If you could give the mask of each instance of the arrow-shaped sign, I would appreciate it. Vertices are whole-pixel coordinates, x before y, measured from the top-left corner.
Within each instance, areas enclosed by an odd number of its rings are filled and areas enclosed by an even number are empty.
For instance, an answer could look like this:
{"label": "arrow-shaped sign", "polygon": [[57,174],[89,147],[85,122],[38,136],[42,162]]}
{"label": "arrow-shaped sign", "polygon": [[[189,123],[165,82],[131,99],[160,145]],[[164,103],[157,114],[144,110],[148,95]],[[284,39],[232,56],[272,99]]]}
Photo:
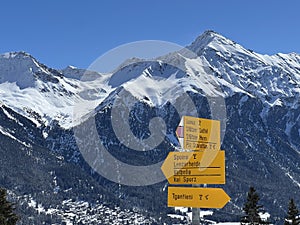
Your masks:
{"label": "arrow-shaped sign", "polygon": [[225,184],[225,151],[207,151],[201,152],[170,152],[163,164],[161,168],[164,174],[168,180],[170,184]]}
{"label": "arrow-shaped sign", "polygon": [[164,162],[161,169],[168,180],[170,184],[225,184],[225,151],[206,151],[204,152],[170,152],[168,156]]}
{"label": "arrow-shaped sign", "polygon": [[220,121],[200,118],[193,117],[187,116],[183,116],[176,130],[176,134],[183,149],[188,150],[200,151],[205,150],[220,150]]}
{"label": "arrow-shaped sign", "polygon": [[230,198],[223,189],[219,188],[207,188],[187,187],[168,187],[168,207],[185,207],[208,208],[223,208],[226,204],[226,203],[230,201]]}

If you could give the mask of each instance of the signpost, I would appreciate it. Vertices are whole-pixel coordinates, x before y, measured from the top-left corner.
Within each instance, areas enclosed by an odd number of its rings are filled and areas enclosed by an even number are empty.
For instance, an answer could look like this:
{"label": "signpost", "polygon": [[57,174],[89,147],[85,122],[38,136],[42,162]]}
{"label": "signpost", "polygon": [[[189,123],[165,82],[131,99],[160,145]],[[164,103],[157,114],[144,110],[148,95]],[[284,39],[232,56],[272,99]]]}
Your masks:
{"label": "signpost", "polygon": [[[171,184],[192,185],[192,187],[168,187],[168,207],[193,207],[192,225],[200,224],[199,216],[200,208],[222,208],[231,198],[220,188],[206,188],[206,183],[207,184],[225,184],[225,151],[220,151],[220,121],[184,116],[181,120],[176,130],[176,134],[180,144],[185,151],[183,152],[170,152],[161,168],[169,183]],[[205,188],[200,188],[199,184],[204,184]]]}
{"label": "signpost", "polygon": [[208,208],[223,208],[230,199],[230,197],[226,194],[224,190],[220,188],[207,188],[185,187],[168,187],[168,207],[185,207]]}
{"label": "signpost", "polygon": [[198,151],[209,150],[220,150],[220,121],[192,117],[188,116],[183,116],[176,130],[176,134],[183,149],[188,150]]}
{"label": "signpost", "polygon": [[161,168],[165,176],[168,180],[170,184],[225,184],[225,151],[218,151],[213,154],[215,158],[211,158],[211,162],[208,164],[201,159],[206,159],[209,157],[204,157],[207,152],[170,152],[163,164]]}

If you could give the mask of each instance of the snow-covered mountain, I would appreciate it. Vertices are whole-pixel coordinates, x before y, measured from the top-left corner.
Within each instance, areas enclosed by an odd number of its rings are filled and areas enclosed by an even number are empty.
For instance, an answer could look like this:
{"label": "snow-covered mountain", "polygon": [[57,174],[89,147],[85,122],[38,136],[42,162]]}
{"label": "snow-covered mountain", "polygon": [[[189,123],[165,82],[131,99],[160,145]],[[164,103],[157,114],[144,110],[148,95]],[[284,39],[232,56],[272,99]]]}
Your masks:
{"label": "snow-covered mountain", "polygon": [[[251,50],[246,49],[232,41],[225,38],[220,35],[213,32],[208,32],[196,39],[189,48],[196,53],[209,64],[216,75],[221,82],[227,82],[243,90],[253,96],[262,99],[264,103],[271,105],[284,103],[286,105],[290,105],[291,103],[283,100],[291,97],[296,99],[299,98],[299,87],[300,83],[299,80],[300,66],[299,68],[300,59],[300,55],[295,53],[285,54],[280,53],[271,56],[258,54]],[[298,102],[292,102],[295,104]]]}
{"label": "snow-covered mountain", "polygon": [[[38,62],[35,58],[28,54],[23,52],[7,53],[0,55],[0,98],[3,103],[13,109],[17,112],[33,121],[38,126],[47,125],[56,119],[63,128],[70,128],[72,125],[72,118],[74,102],[84,99],[86,94],[89,94],[89,98],[94,98],[96,102],[102,100],[106,95],[105,84],[99,86],[99,82],[97,82],[98,87],[94,86],[94,82],[88,81],[79,81],[85,71],[92,80],[103,78],[100,73],[94,72],[86,72],[86,70],[78,69],[70,66],[61,71],[48,68],[44,65]],[[85,90],[94,90],[94,93],[85,93]],[[85,109],[85,114],[91,109]]]}
{"label": "snow-covered mountain", "polygon": [[[234,42],[212,31],[207,31],[196,39],[188,48],[194,54],[190,59],[188,54],[183,51],[172,53],[166,56],[159,57],[157,61],[130,60],[128,65],[122,67],[113,74],[102,75],[98,73],[70,66],[60,71],[46,67],[29,54],[24,52],[7,53],[0,55],[0,63],[1,101],[26,116],[25,108],[31,109],[42,117],[46,121],[57,119],[61,125],[67,128],[71,127],[70,121],[74,102],[86,97],[96,99],[98,105],[117,87],[122,86],[138,97],[147,97],[155,105],[161,105],[174,96],[172,91],[171,96],[166,96],[170,89],[180,83],[180,87],[186,90],[192,90],[194,85],[203,90],[206,95],[220,95],[227,97],[238,92],[246,93],[251,97],[259,98],[266,104],[270,106],[282,104],[297,108],[298,100],[291,102],[290,98],[298,99],[300,90],[300,55],[295,53],[270,55],[262,55],[246,49]],[[94,90],[93,96],[84,96],[86,90]],[[222,86],[222,92],[215,90],[215,86]],[[207,67],[212,70],[208,72],[201,73]],[[83,77],[93,82],[79,80]]]}
{"label": "snow-covered mountain", "polygon": [[[70,121],[74,102],[84,99],[97,99],[98,105],[113,91],[118,87],[122,86],[138,97],[147,97],[155,105],[161,105],[173,97],[174,92],[168,90],[180,83],[180,88],[186,90],[193,90],[192,86],[196,86],[204,91],[206,95],[220,95],[228,97],[235,93],[240,92],[246,93],[251,97],[258,98],[270,106],[285,104],[293,107],[297,107],[300,89],[300,55],[295,53],[285,54],[280,53],[271,56],[258,54],[251,50],[247,50],[238,44],[212,31],[207,31],[196,39],[191,45],[186,47],[194,54],[189,59],[189,54],[182,51],[172,53],[166,56],[159,57],[157,61],[129,60],[129,65],[123,66],[113,74],[102,75],[98,73],[70,66],[60,71],[46,67],[29,54],[24,52],[7,53],[0,55],[0,63],[1,101],[26,116],[25,107],[39,114],[46,122],[57,119],[61,125],[67,128],[71,127]],[[208,72],[204,71],[205,77],[202,72],[206,67],[212,70]],[[222,92],[216,90],[216,86],[222,87]],[[93,89],[93,94],[85,92]],[[166,93],[172,93],[169,97]],[[290,101],[291,97],[296,101]],[[80,80],[84,76],[84,81]]]}
{"label": "snow-covered mountain", "polygon": [[[163,160],[178,144],[174,133],[180,119],[180,114],[191,113],[186,108],[187,102],[181,100],[186,93],[192,101],[199,117],[212,118],[219,118],[223,124],[222,147],[226,151],[227,171],[227,184],[223,187],[233,199],[224,209],[216,212],[215,216],[222,220],[238,218],[245,195],[250,185],[254,185],[261,193],[265,209],[275,216],[283,216],[288,198],[293,197],[299,201],[300,175],[300,55],[295,53],[285,54],[280,53],[271,56],[255,53],[213,31],[206,31],[185,49],[165,55],[153,60],[129,59],[109,75],[77,68],[70,66],[62,70],[52,69],[38,62],[33,56],[23,52],[0,54],[0,91],[1,111],[0,138],[8,149],[14,146],[7,141],[16,142],[28,151],[41,151],[38,146],[54,155],[42,153],[37,157],[42,161],[47,157],[53,157],[52,166],[59,171],[57,176],[62,182],[68,175],[58,169],[59,165],[66,165],[71,171],[79,169],[98,181],[92,185],[98,190],[111,192],[111,196],[122,196],[117,204],[127,207],[131,204],[145,212],[152,212],[152,216],[160,212],[167,212],[166,203],[165,182],[143,188],[133,188],[115,184],[94,173],[83,159],[76,143],[73,130],[92,119],[96,120],[96,126],[102,142],[114,156],[125,162],[135,165],[149,164]],[[135,136],[141,140],[146,139],[152,134],[148,123],[153,117],[160,116],[166,124],[166,133],[163,142],[152,151],[138,152],[130,150],[115,134],[111,122],[111,118],[114,102],[120,98],[129,105],[133,104],[129,117],[130,128]],[[66,187],[60,191],[62,198],[66,195],[73,198]],[[84,191],[91,192],[89,184],[81,186]],[[185,111],[179,113],[173,104],[181,106]],[[94,164],[101,165],[101,157],[95,157]],[[13,189],[12,185],[3,181],[1,184]],[[88,128],[85,132],[88,141],[90,132]],[[30,190],[33,195],[37,191],[31,187]],[[30,153],[26,157],[26,162],[30,161]],[[43,170],[50,170],[47,166],[43,166]],[[21,195],[21,189],[17,189],[17,194]],[[218,109],[226,112],[212,112]],[[23,179],[17,179],[21,186]],[[126,129],[120,125],[121,132]],[[69,188],[74,188],[69,181]],[[139,199],[142,192],[144,197]]]}

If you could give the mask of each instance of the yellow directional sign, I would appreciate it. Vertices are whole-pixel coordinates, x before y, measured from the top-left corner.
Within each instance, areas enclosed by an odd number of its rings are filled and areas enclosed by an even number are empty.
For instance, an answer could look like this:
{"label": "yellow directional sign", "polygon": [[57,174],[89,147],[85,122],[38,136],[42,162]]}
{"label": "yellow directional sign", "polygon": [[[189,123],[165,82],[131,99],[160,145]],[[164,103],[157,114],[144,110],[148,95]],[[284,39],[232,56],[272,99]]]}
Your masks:
{"label": "yellow directional sign", "polygon": [[226,203],[230,201],[230,198],[223,189],[219,188],[207,188],[187,187],[168,187],[168,207],[185,207],[208,208],[223,208],[226,204]]}
{"label": "yellow directional sign", "polygon": [[220,150],[220,121],[200,118],[192,117],[188,116],[184,116],[181,121],[178,127],[177,126],[176,134],[183,149],[188,150],[200,151],[205,150]]}
{"label": "yellow directional sign", "polygon": [[170,184],[225,184],[225,151],[207,151],[201,152],[170,152],[163,164],[161,168],[164,174],[168,180]]}

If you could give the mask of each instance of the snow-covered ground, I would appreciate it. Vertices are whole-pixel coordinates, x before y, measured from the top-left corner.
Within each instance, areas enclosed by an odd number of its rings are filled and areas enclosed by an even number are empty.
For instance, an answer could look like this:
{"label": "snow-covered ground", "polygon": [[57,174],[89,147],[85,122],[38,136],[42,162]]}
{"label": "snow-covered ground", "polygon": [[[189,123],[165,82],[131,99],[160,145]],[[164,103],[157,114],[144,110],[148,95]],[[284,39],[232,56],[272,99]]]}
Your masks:
{"label": "snow-covered ground", "polygon": [[60,217],[65,224],[70,225],[77,223],[84,224],[107,224],[111,225],[134,224],[132,225],[150,224],[156,221],[150,217],[146,217],[140,213],[131,210],[123,209],[117,206],[111,207],[104,203],[91,204],[85,201],[75,201],[70,199],[63,201],[60,207],[54,208],[49,208],[45,209],[43,205],[38,203],[30,196],[25,196],[28,206],[35,210],[39,214],[51,215]]}
{"label": "snow-covered ground", "polygon": [[[189,209],[185,207],[175,207],[175,212],[179,211],[181,213],[179,214],[168,214],[169,217],[179,219],[183,221],[186,217],[188,217],[188,221],[192,221],[192,214],[191,210],[187,210]],[[209,210],[205,210],[201,209],[200,212],[199,217],[203,219],[211,224],[218,225],[240,225],[240,223],[239,221],[235,222],[216,222],[209,220],[205,220],[205,216],[213,215],[213,211]],[[260,218],[264,221],[268,221],[270,217],[270,214],[267,212],[263,213],[260,213]]]}

